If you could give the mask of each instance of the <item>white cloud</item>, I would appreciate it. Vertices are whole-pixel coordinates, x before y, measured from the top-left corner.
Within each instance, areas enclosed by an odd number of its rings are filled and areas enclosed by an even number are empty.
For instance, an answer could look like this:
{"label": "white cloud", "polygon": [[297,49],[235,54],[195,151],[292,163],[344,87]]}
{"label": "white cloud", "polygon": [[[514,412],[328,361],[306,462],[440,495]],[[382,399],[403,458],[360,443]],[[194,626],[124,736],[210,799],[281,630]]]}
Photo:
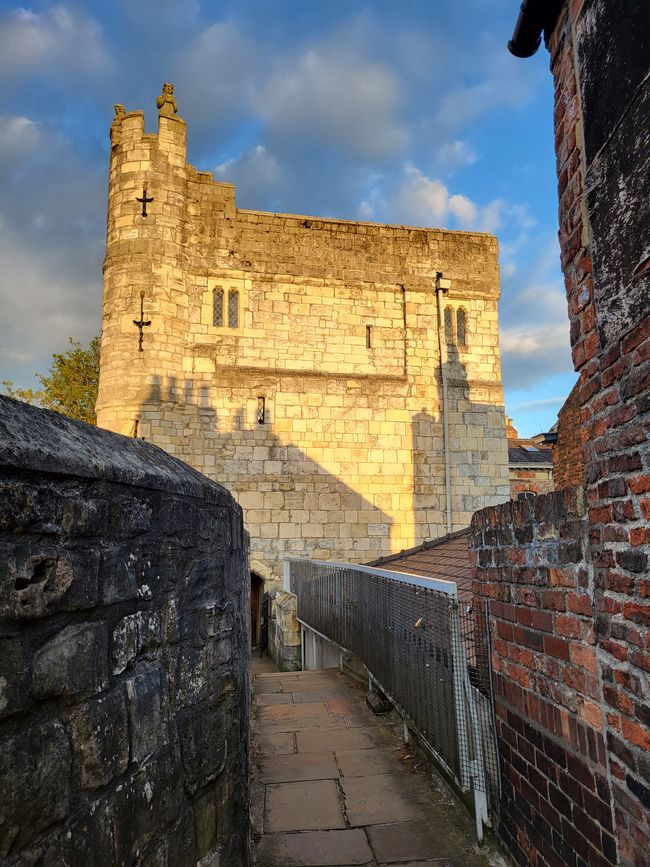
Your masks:
{"label": "white cloud", "polygon": [[465,196],[460,194],[454,194],[449,199],[449,210],[456,218],[460,225],[473,225],[477,223],[479,209],[475,203]]}
{"label": "white cloud", "polygon": [[37,147],[42,141],[41,126],[26,116],[0,116],[0,172],[6,164],[13,164],[17,158],[23,158]]}
{"label": "white cloud", "polygon": [[553,374],[572,371],[568,321],[562,323],[543,321],[535,325],[525,324],[515,327],[501,327],[500,333],[503,379],[504,387],[512,389],[524,387],[540,381]]}
{"label": "white cloud", "polygon": [[309,137],[336,146],[356,158],[384,158],[398,153],[407,144],[407,132],[399,117],[399,89],[397,80],[389,68],[381,63],[367,59],[341,45],[322,44],[310,48],[279,70],[262,89],[257,102],[257,110],[269,125],[271,135],[284,139],[294,136]]}
{"label": "white cloud", "polygon": [[85,75],[93,75],[104,71],[111,62],[110,54],[105,43],[100,25],[97,21],[77,10],[60,5],[38,13],[25,9],[12,10],[0,19],[0,77],[9,77],[41,71],[49,71],[57,78],[62,73],[81,72]]}
{"label": "white cloud", "polygon": [[472,165],[477,162],[478,156],[474,148],[468,142],[460,140],[451,140],[442,144],[438,149],[436,155],[439,162],[450,167],[456,167]]}
{"label": "white cloud", "polygon": [[68,335],[85,342],[99,331],[100,275],[93,278],[72,266],[64,269],[56,251],[46,250],[38,251],[6,227],[6,223],[0,223],[0,259],[3,264],[0,285],[0,308],[3,312],[0,323],[0,380],[11,374],[9,362],[33,362],[36,369],[46,370],[51,353],[64,347]]}
{"label": "white cloud", "polygon": [[191,121],[193,127],[211,125],[220,120],[249,110],[255,88],[255,80],[259,73],[260,50],[231,22],[218,22],[204,29],[189,44],[185,43],[177,52],[174,60],[176,91],[181,99],[180,107],[182,116]]}
{"label": "white cloud", "polygon": [[520,64],[513,75],[513,59],[504,53],[501,46],[485,45],[485,52],[479,61],[475,61],[474,69],[480,71],[482,80],[475,84],[459,86],[447,91],[439,103],[436,113],[436,123],[446,130],[462,129],[487,112],[503,107],[516,106],[525,103],[532,96],[538,72]]}
{"label": "white cloud", "polygon": [[0,140],[0,175],[2,179],[2,196],[0,200],[0,363],[0,379],[15,379],[19,385],[28,385],[34,372],[47,370],[53,352],[64,350],[68,336],[84,341],[98,333],[100,325],[101,258],[103,250],[103,224],[101,203],[105,201],[105,177],[103,169],[80,160],[68,141],[46,124],[39,125],[24,117],[5,119],[4,133]]}
{"label": "white cloud", "polygon": [[504,386],[510,388],[526,387],[553,374],[570,372],[572,368],[566,298],[561,281],[539,279],[550,271],[551,262],[548,257],[548,251],[542,243],[540,253],[529,265],[527,273],[522,274],[520,286],[510,287],[503,295],[500,307],[500,344],[501,348]]}
{"label": "white cloud", "polygon": [[226,161],[216,166],[215,173],[219,178],[235,184],[237,198],[250,202],[261,199],[268,201],[281,190],[286,181],[286,173],[276,158],[264,145],[259,145],[235,158]]}
{"label": "white cloud", "polygon": [[377,190],[363,201],[361,210],[371,218],[417,225],[448,227],[477,231],[494,232],[501,222],[501,214],[505,205],[501,200],[495,200],[482,207],[464,194],[451,192],[441,179],[429,177],[412,164],[407,164],[395,189],[389,195],[381,197]]}
{"label": "white cloud", "polygon": [[444,183],[438,179],[429,178],[413,166],[409,165],[405,168],[403,181],[396,192],[392,203],[395,207],[397,214],[406,222],[421,223],[425,225],[431,225],[445,222],[449,213],[449,193]]}
{"label": "white cloud", "polygon": [[526,412],[534,411],[551,407],[560,407],[566,399],[566,395],[561,396],[554,396],[525,402],[514,406],[510,408],[513,412],[517,411]]}
{"label": "white cloud", "polygon": [[543,355],[548,352],[564,346],[568,337],[568,321],[565,325],[556,324],[550,328],[547,322],[540,326],[525,325],[513,328],[502,328],[500,341],[502,352],[521,359],[526,359]]}

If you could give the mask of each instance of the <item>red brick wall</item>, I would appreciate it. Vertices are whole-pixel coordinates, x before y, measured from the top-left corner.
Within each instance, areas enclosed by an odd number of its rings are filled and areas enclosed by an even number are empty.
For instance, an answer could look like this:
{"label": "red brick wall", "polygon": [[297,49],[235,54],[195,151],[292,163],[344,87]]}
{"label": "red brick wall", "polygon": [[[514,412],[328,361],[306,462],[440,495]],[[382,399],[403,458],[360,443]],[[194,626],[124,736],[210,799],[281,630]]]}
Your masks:
{"label": "red brick wall", "polygon": [[557,436],[557,440],[553,448],[553,477],[555,490],[584,484],[584,474],[583,445],[580,422],[581,406],[579,383],[576,383],[559,414]]}
{"label": "red brick wall", "polygon": [[555,86],[555,118],[561,248],[571,326],[573,362],[580,375],[579,385],[591,561],[593,565],[595,630],[598,659],[604,682],[605,725],[621,864],[647,864],[650,850],[650,687],[650,583],[648,572],[650,545],[650,450],[648,446],[648,415],[650,408],[650,321],[648,315],[650,280],[647,239],[650,163],[647,142],[650,132],[650,88],[647,77],[650,25],[648,4],[627,4],[625,14],[607,0],[587,0],[566,5],[549,46]]}
{"label": "red brick wall", "polygon": [[475,565],[474,593],[488,598],[493,644],[493,683],[502,774],[502,795],[498,834],[517,863],[539,867],[597,867],[616,863],[616,845],[602,713],[603,683],[596,652],[593,598],[593,569],[589,561],[588,525],[585,498],[581,489],[570,489],[486,509],[474,515],[470,536],[470,552]]}
{"label": "red brick wall", "polygon": [[558,442],[557,484],[573,483],[579,463],[570,432],[580,428],[585,485],[476,513],[471,530],[477,593],[488,596],[494,639],[495,694],[503,777],[503,799],[499,833],[518,863],[543,867],[618,864],[636,867],[650,863],[650,576],[650,450],[648,442],[650,407],[650,259],[647,248],[647,226],[650,222],[650,84],[646,73],[650,48],[650,8],[647,3],[626,3],[624,12],[607,0],[572,0],[564,6],[548,46],[555,89],[555,142],[557,161],[561,258],[565,277],[573,361],[580,378],[567,408],[566,436]]}

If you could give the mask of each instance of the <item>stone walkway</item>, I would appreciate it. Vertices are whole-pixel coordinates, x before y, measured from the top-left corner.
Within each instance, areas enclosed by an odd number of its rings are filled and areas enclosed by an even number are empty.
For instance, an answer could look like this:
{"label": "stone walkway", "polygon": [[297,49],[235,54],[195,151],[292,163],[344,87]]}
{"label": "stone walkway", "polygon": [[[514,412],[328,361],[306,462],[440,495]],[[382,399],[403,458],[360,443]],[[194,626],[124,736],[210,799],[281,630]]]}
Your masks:
{"label": "stone walkway", "polygon": [[351,867],[355,865],[392,865],[396,867],[461,867],[486,867],[491,863],[476,847],[471,820],[432,772],[419,766],[385,723],[373,715],[365,703],[363,689],[354,681],[333,670],[287,674],[263,669],[258,663],[254,665],[253,784],[253,819],[258,867]]}

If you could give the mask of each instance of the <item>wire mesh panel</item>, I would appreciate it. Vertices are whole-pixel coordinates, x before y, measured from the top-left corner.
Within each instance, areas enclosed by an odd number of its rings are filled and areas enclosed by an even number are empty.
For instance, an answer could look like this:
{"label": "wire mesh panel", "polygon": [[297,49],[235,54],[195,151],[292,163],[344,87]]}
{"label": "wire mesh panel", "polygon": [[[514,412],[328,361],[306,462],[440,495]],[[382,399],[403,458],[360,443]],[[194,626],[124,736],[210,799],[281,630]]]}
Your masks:
{"label": "wire mesh panel", "polygon": [[494,744],[486,618],[477,618],[466,600],[458,601],[455,584],[353,565],[289,559],[288,564],[289,589],[296,595],[298,620],[360,658],[376,682],[462,788],[493,797],[498,781],[496,751]]}

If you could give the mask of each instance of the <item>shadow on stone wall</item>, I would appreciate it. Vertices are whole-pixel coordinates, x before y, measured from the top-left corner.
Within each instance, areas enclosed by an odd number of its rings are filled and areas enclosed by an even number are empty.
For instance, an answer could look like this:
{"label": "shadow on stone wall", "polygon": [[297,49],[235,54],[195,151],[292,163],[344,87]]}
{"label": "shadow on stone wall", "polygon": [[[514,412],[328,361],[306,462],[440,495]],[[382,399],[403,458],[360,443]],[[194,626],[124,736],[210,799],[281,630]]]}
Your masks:
{"label": "shadow on stone wall", "polygon": [[[448,360],[444,366],[448,392],[449,432],[449,451],[452,524],[452,532],[468,527],[473,513],[477,510],[509,499],[509,488],[504,413],[503,405],[474,401],[470,399],[472,384],[468,381],[466,369],[455,346],[450,344],[447,348]],[[445,465],[442,412],[432,415],[423,407],[421,412],[413,416],[411,424],[414,475],[413,482],[413,513],[422,516],[422,520],[414,522],[415,544],[444,535],[446,531]],[[497,464],[503,468],[503,478],[498,480]],[[442,385],[439,380],[440,403],[442,407]],[[436,455],[436,459],[432,464],[430,454]]]}
{"label": "shadow on stone wall", "polygon": [[260,425],[248,418],[242,406],[225,418],[211,405],[208,387],[188,379],[154,377],[149,394],[140,409],[138,432],[225,486],[235,494],[244,510],[246,528],[250,533],[252,559],[263,562],[280,581],[283,556],[291,556],[366,562],[390,552],[394,522],[389,514],[366,499],[294,445],[283,443],[272,429],[272,420]]}

